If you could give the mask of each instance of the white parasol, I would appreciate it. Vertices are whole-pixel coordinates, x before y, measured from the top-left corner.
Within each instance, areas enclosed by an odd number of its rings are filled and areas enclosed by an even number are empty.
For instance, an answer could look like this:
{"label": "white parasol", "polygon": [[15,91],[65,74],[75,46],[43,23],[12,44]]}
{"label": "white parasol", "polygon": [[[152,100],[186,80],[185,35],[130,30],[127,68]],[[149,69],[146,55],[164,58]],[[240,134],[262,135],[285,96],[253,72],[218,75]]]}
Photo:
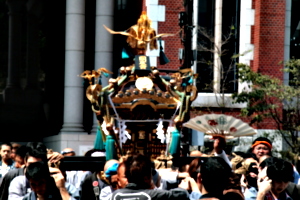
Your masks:
{"label": "white parasol", "polygon": [[190,128],[204,133],[209,135],[216,136],[222,136],[226,138],[227,139],[229,139],[242,136],[250,136],[256,134],[256,130],[243,121],[232,116],[221,114],[204,114],[206,115],[197,116],[191,119],[187,122],[182,125],[185,127]]}

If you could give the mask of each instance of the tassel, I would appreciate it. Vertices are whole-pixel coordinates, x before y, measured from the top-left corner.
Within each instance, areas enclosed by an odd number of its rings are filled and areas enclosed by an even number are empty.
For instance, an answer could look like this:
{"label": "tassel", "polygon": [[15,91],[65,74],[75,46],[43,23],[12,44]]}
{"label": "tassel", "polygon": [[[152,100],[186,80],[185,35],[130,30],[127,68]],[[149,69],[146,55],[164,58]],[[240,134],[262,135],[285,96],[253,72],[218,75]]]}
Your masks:
{"label": "tassel", "polygon": [[168,58],[166,56],[163,50],[161,39],[160,37],[159,41],[160,47],[159,58],[161,66],[162,65],[164,65],[170,62]]}
{"label": "tassel", "polygon": [[176,128],[172,131],[171,136],[171,140],[169,150],[170,154],[173,156],[179,155],[180,151],[180,134],[179,132]]}
{"label": "tassel", "polygon": [[106,148],[105,146],[106,152],[106,160],[117,159],[116,147],[115,146],[115,141],[111,135],[108,135],[106,138]]}
{"label": "tassel", "polygon": [[134,57],[133,53],[126,47],[123,47],[122,52],[122,59],[133,59]]}
{"label": "tassel", "polygon": [[157,138],[161,140],[161,143],[164,143],[165,139],[165,136],[163,128],[163,122],[161,118],[159,118],[159,122],[158,122],[156,130]]}
{"label": "tassel", "polygon": [[130,58],[125,48],[123,48],[122,51],[122,59],[126,59]]}
{"label": "tassel", "polygon": [[165,54],[161,49],[159,57],[160,63],[162,65],[164,65],[170,62],[168,58],[167,58]]}
{"label": "tassel", "polygon": [[94,143],[94,149],[104,150],[105,148],[105,141],[104,143],[105,139],[103,138],[103,134],[101,130],[101,128],[98,124],[96,135],[96,137]]}

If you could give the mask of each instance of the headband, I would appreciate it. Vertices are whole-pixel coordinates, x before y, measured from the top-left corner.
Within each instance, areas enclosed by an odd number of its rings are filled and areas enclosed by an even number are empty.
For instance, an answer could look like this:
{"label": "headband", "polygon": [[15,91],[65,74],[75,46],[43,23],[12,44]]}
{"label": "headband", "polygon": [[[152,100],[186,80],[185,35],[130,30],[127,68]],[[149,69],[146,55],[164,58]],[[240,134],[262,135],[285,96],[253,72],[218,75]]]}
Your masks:
{"label": "headband", "polygon": [[265,141],[257,141],[253,144],[252,144],[251,148],[255,148],[254,147],[260,144],[265,144],[267,147],[268,145],[268,147],[271,151],[272,147],[272,146],[269,142]]}
{"label": "headband", "polygon": [[92,152],[91,157],[104,157],[107,155],[105,154],[107,153],[98,151],[93,153]]}
{"label": "headband", "polygon": [[75,151],[61,151],[61,153],[62,155],[70,153],[74,153],[75,155]]}

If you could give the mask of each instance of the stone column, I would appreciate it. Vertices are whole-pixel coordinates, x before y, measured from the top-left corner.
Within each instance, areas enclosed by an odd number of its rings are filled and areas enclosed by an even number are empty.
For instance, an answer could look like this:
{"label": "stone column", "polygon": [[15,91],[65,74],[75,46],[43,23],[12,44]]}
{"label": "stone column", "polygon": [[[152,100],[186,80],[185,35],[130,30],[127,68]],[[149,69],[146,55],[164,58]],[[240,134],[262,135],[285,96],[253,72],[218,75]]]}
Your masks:
{"label": "stone column", "polygon": [[42,104],[42,92],[38,85],[39,63],[39,57],[40,59],[39,50],[39,24],[42,17],[43,11],[43,1],[37,0],[28,0],[26,5],[27,11],[27,30],[26,39],[27,37],[26,46],[27,53],[26,60],[26,65],[27,71],[26,78],[26,84],[24,92],[24,103],[28,105],[36,106],[36,109],[40,109]]}
{"label": "stone column", "polygon": [[4,92],[4,98],[5,102],[14,103],[18,104],[17,99],[21,98],[20,77],[21,55],[21,49],[22,27],[22,12],[24,8],[26,1],[20,0],[7,0],[6,2],[8,6],[9,10],[9,29],[8,52],[8,75],[7,84],[6,88]]}
{"label": "stone column", "polygon": [[[113,35],[108,32],[104,29],[103,25],[105,25],[110,28],[113,29],[113,21],[114,5],[114,1],[108,0],[97,0],[96,3],[96,22],[95,45],[95,69],[97,69],[101,67],[103,67],[111,71],[112,71],[113,66],[112,58],[113,60]],[[102,85],[105,86],[108,84],[108,80],[106,78],[102,78]]]}
{"label": "stone column", "polygon": [[[113,29],[113,27],[114,1],[110,0],[97,0],[96,3],[96,25],[95,30],[96,28],[95,39],[95,68],[96,70],[103,67],[104,68],[108,69],[110,71],[114,71],[112,70],[113,66],[113,35],[112,35],[104,29],[103,25],[105,25],[111,29]],[[94,132],[95,134],[98,123],[95,115],[94,116],[94,122],[92,130],[93,134]],[[104,77],[102,77],[102,86],[106,86],[108,83],[108,79]]]}
{"label": "stone column", "polygon": [[38,38],[39,40],[39,13],[42,13],[42,5],[41,1],[33,0],[29,0],[27,3],[27,55],[27,59],[26,63],[27,67],[27,78],[26,89],[37,89],[38,85],[38,75],[39,69],[38,71],[39,65],[38,67],[39,61],[39,52],[38,54],[39,43]]}
{"label": "stone column", "polygon": [[64,123],[62,128],[61,133],[69,133],[84,132],[83,125],[82,126],[83,118],[83,106],[84,90],[82,82],[82,78],[78,76],[84,71],[84,51],[85,15],[85,0],[66,0],[66,31],[65,54],[65,66],[64,107]]}
{"label": "stone column", "polygon": [[219,93],[220,91],[221,72],[222,70],[221,56],[222,40],[222,1],[224,0],[216,0],[215,7],[215,22],[214,41],[215,45],[214,50],[214,82],[213,89],[214,93]]}

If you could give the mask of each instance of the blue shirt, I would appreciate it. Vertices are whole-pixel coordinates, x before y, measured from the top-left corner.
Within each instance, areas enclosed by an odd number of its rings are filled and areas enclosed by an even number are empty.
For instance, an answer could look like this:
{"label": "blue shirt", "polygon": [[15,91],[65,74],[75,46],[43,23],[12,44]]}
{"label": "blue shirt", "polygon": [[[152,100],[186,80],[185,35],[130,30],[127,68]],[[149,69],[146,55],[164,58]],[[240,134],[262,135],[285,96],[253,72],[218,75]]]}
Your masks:
{"label": "blue shirt", "polygon": [[245,200],[256,200],[257,194],[258,192],[255,187],[249,187],[251,188],[247,188],[244,193],[244,196]]}
{"label": "blue shirt", "polygon": [[199,200],[202,195],[200,192],[196,192],[192,191],[189,195],[189,199],[192,200]]}
{"label": "blue shirt", "polygon": [[9,164],[8,166],[4,168],[2,165],[2,161],[0,159],[0,185],[2,181],[2,179],[8,171],[13,170],[11,169],[15,169],[15,164],[13,160],[11,160],[10,159]]}

